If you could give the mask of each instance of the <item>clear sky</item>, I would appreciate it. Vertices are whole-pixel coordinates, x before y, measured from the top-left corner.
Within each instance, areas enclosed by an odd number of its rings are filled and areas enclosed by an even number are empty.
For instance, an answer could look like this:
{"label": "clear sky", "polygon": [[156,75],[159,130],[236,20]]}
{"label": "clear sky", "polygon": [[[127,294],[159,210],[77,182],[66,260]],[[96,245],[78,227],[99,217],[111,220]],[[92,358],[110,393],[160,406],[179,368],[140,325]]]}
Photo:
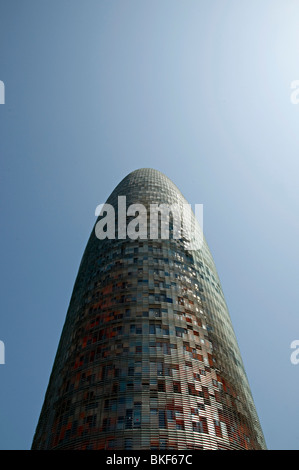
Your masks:
{"label": "clear sky", "polygon": [[95,219],[95,207],[104,202],[121,179],[136,168],[151,167],[164,172],[179,188],[191,204],[204,204],[204,232],[217,267],[266,441],[269,449],[299,449],[299,366],[291,363],[291,342],[299,337],[298,263],[299,211],[298,179],[299,167],[299,106],[290,102],[291,83],[299,78],[299,3],[295,0],[87,0],[0,0],[0,79],[5,85],[5,105],[0,104],[1,292],[0,338],[5,344],[5,364],[0,366],[0,449],[30,449],[79,264]]}

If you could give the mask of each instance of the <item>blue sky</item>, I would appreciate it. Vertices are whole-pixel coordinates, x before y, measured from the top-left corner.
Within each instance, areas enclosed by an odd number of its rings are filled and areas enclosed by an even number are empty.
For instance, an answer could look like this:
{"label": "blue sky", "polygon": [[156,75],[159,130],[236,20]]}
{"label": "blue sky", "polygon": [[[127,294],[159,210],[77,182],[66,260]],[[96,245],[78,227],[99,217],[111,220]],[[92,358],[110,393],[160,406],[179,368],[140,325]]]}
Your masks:
{"label": "blue sky", "polygon": [[173,0],[71,0],[2,0],[0,6],[0,79],[5,83],[5,104],[0,106],[1,290],[0,339],[5,343],[6,363],[0,367],[0,449],[30,449],[80,260],[95,220],[94,212],[97,205],[104,202],[121,179],[136,168],[151,167],[164,172],[179,188],[190,203],[204,205],[204,231],[216,264],[267,443],[269,449],[299,449],[298,365],[291,364],[291,342],[299,338],[298,262],[299,208],[298,182],[299,106],[291,103],[291,82],[299,79],[299,4],[295,0],[229,1]]}

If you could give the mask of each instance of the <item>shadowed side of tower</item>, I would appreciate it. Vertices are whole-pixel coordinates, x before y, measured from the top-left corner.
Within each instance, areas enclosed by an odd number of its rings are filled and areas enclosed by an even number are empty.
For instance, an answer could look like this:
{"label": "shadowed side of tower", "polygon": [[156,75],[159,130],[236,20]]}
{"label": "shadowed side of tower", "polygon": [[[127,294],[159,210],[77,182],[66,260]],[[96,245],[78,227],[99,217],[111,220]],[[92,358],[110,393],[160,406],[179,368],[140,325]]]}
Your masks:
{"label": "shadowed side of tower", "polygon": [[[151,204],[183,205],[188,203],[176,186],[163,173],[150,169],[141,169],[131,173],[115,188],[107,202],[116,209],[116,239],[98,239],[93,229],[82,258],[32,446],[33,449],[262,449],[266,447],[237,343],[215,266],[206,242],[198,250],[189,250],[185,238],[118,238],[118,196],[126,196],[126,209],[133,204],[141,204],[149,211]],[[132,215],[126,218],[127,224],[132,220]]]}

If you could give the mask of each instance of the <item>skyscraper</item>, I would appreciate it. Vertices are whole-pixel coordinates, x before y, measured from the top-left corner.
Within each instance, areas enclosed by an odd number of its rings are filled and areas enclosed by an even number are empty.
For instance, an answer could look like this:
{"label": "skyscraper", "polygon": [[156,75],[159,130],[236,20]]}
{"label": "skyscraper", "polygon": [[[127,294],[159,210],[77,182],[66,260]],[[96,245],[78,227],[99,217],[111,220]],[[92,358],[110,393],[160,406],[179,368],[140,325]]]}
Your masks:
{"label": "skyscraper", "polygon": [[[197,247],[190,245],[190,233],[181,221],[181,236],[176,236],[174,211],[165,222],[160,211],[155,225],[150,217],[150,210],[165,205],[182,208],[188,204],[179,190],[164,174],[152,169],[135,170],[122,180],[112,193],[91,234],[80,265],[41,413],[32,445],[32,449],[237,449],[266,449],[265,443],[215,265],[205,240]],[[169,227],[168,236],[162,236],[163,223]],[[142,220],[136,218],[143,207],[146,212]],[[99,236],[98,221],[107,222],[99,226],[103,230]],[[121,215],[120,201],[126,208]],[[113,210],[108,218],[109,206]],[[191,213],[193,227],[195,218]]]}

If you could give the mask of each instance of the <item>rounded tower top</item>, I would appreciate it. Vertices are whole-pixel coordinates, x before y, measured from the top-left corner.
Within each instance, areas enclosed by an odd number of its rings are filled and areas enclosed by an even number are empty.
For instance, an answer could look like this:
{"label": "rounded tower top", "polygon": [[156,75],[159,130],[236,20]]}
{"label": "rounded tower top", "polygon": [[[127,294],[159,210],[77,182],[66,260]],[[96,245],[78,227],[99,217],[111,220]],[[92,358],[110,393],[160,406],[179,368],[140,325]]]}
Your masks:
{"label": "rounded tower top", "polygon": [[183,203],[187,204],[187,201],[177,186],[164,174],[158,170],[150,168],[140,168],[133,171],[123,178],[110,195],[107,201],[107,203],[115,204],[117,196],[127,196],[127,201],[129,204],[141,202],[162,203],[168,204],[177,203]]}

